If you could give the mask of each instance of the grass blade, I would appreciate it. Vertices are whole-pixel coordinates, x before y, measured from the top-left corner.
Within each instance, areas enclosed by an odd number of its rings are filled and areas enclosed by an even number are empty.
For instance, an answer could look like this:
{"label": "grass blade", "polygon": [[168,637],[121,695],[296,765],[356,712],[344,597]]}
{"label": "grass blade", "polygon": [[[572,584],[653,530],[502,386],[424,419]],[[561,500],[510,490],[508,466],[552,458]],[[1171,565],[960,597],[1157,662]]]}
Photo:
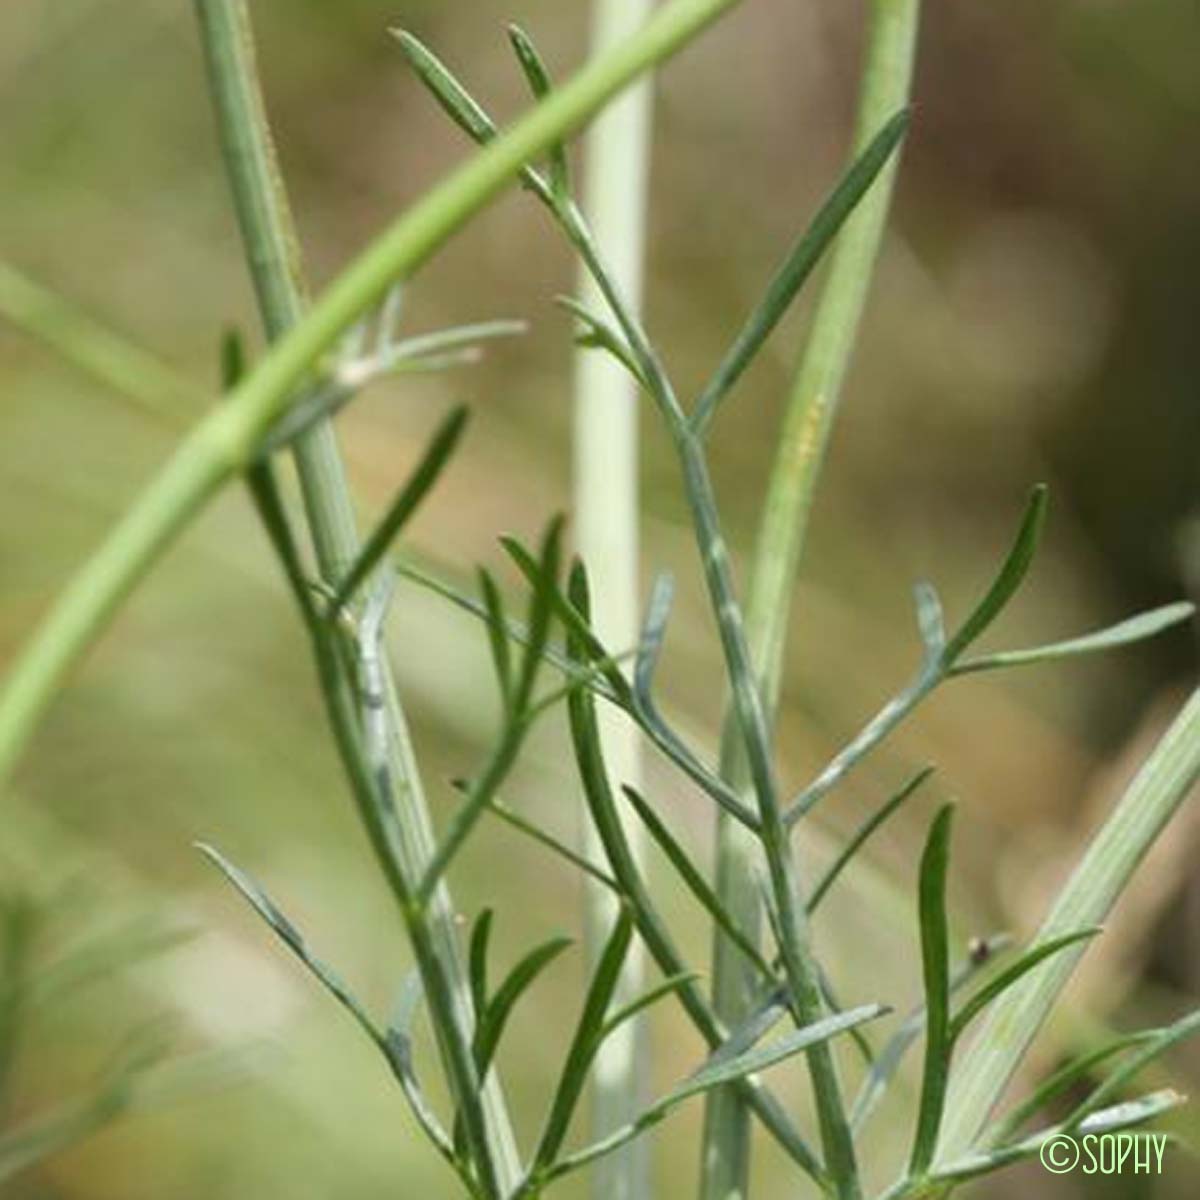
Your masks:
{"label": "grass blade", "polygon": [[692,428],[699,433],[706,429],[720,403],[730,392],[772,333],[844,224],[892,156],[907,131],[909,116],[906,110],[893,116],[859,155],[818,212],[809,227],[795,244],[769,284],[765,296],[752,313],[699,399],[691,421]]}
{"label": "grass blade", "polygon": [[338,586],[331,602],[331,609],[336,612],[348,602],[376,567],[438,479],[460,440],[468,415],[465,407],[458,407],[451,412],[435,432],[416,467],[375,528],[355,561]]}
{"label": "grass blade", "polygon": [[980,602],[945,647],[942,657],[944,663],[953,664],[967,647],[986,630],[1012,598],[1025,578],[1035,556],[1044,525],[1048,494],[1045,485],[1038,485],[1032,491],[1012,546],[993,582]]}
{"label": "grass blade", "polygon": [[1071,639],[1032,648],[973,657],[955,664],[951,671],[953,675],[1034,664],[1082,655],[1102,652],[1151,638],[1193,617],[1196,607],[1188,602],[1176,602],[1138,615],[1101,630]]}
{"label": "grass blade", "polygon": [[919,908],[926,1017],[925,1024],[925,1055],[917,1124],[909,1165],[910,1175],[922,1176],[932,1160],[943,1113],[952,1046],[952,1036],[949,1009],[949,983],[948,926],[946,912],[946,887],[953,808],[945,805],[936,816],[930,831],[921,863],[919,886]]}

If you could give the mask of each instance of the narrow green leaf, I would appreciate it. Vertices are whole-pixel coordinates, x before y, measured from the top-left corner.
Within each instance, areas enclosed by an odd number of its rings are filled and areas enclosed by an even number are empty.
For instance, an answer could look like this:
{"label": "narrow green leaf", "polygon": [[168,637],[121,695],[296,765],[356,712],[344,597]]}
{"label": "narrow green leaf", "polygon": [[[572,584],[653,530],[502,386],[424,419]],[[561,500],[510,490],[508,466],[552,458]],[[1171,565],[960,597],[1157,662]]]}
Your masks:
{"label": "narrow green leaf", "polygon": [[1096,937],[1102,930],[1099,926],[1059,936],[1031,948],[980,988],[952,1018],[950,1036],[951,1044],[957,1041],[968,1024],[990,1003],[1047,958],[1076,943]]}
{"label": "narrow green leaf", "polygon": [[481,1076],[485,1075],[492,1061],[508,1020],[518,1001],[542,972],[572,943],[572,938],[556,937],[546,941],[522,957],[505,978],[484,1010],[476,1031],[475,1044],[476,1063]]}
{"label": "narrow green leaf", "polygon": [[1143,613],[1101,630],[1075,638],[1031,648],[972,657],[955,665],[951,671],[953,675],[1040,663],[1070,657],[1107,651],[1153,637],[1192,618],[1196,607],[1188,602],[1177,602]]}
{"label": "narrow green leaf", "polygon": [[481,1022],[487,1009],[489,996],[487,959],[494,914],[494,910],[488,907],[482,909],[473,925],[469,941],[468,970],[476,1023]]}
{"label": "narrow green leaf", "polygon": [[1037,485],[1032,491],[1012,546],[993,582],[984,597],[946,646],[942,662],[951,667],[966,648],[986,630],[1012,598],[1025,578],[1036,553],[1044,525],[1048,494],[1045,485]]}
{"label": "narrow green leaf", "polygon": [[1193,1036],[1200,1030],[1200,1011],[1196,1011],[1163,1030],[1150,1042],[1133,1054],[1093,1091],[1088,1097],[1068,1118],[1068,1125],[1080,1124],[1081,1129],[1086,1122],[1085,1118],[1114,1096],[1146,1066],[1176,1044]]}
{"label": "narrow green leaf", "polygon": [[907,130],[909,115],[905,109],[890,119],[851,166],[825,202],[806,231],[794,245],[770,282],[764,297],[753,311],[698,401],[691,423],[694,430],[701,432],[706,428],[721,401],[727,396],[773,332],[831,243],[893,154]]}
{"label": "narrow green leaf", "polygon": [[625,784],[622,789],[627,799],[638,814],[651,836],[675,868],[686,887],[724,933],[761,972],[766,980],[773,980],[773,973],[758,949],[740,928],[686,852],[636,789]]}
{"label": "narrow green leaf", "polygon": [[514,692],[513,710],[522,715],[528,708],[532,697],[537,675],[550,634],[552,618],[557,608],[555,598],[560,595],[558,581],[561,558],[561,540],[564,521],[560,515],[551,521],[544,535],[533,581],[527,620],[529,641],[524,653]]}
{"label": "narrow green leaf", "polygon": [[607,1018],[598,1035],[598,1040],[602,1043],[621,1026],[666,996],[673,995],[702,978],[698,972],[686,972],[669,977],[643,993],[632,1001],[618,1009]]}
{"label": "narrow green leaf", "polygon": [[312,591],[280,492],[274,469],[269,460],[262,458],[250,465],[246,472],[246,481],[261,521],[283,570],[291,592],[310,632],[316,637],[321,623],[314,603]]}
{"label": "narrow green leaf", "polygon": [[558,296],[554,302],[573,315],[584,328],[574,337],[577,344],[584,347],[605,350],[628,371],[640,388],[648,391],[648,383],[637,360],[624,337],[613,328],[607,321],[591,312],[580,300],[567,296]]}
{"label": "narrow green leaf", "polygon": [[486,615],[485,625],[503,709],[509,712],[512,700],[513,676],[509,637],[507,631],[507,623],[501,594],[490,572],[481,566],[477,570],[481,594]]}
{"label": "narrow green leaf", "polygon": [[489,811],[510,826],[543,846],[612,891],[619,897],[623,895],[620,885],[613,877],[591,863],[562,842],[498,801],[494,800],[489,804]]}
{"label": "narrow green leaf", "polygon": [[1150,1030],[1121,1035],[1070,1061],[1040,1084],[1033,1093],[999,1120],[993,1128],[985,1132],[981,1139],[983,1144],[1003,1146],[1033,1117],[1045,1109],[1049,1103],[1091,1075],[1096,1067],[1133,1047],[1153,1040],[1160,1031]]}
{"label": "narrow green leaf", "polygon": [[953,808],[947,805],[935,816],[921,861],[919,885],[919,910],[926,1017],[925,1028],[925,1054],[917,1124],[909,1166],[910,1175],[923,1175],[932,1160],[943,1112],[952,1045],[949,1005],[949,940],[946,910],[946,887]]}
{"label": "narrow green leaf", "polygon": [[403,30],[392,30],[401,50],[416,74],[448,116],[470,137],[482,145],[496,136],[498,130],[490,117],[438,57],[413,35]]}
{"label": "narrow green leaf", "polygon": [[416,468],[390,505],[336,590],[331,603],[331,611],[337,612],[352,598],[361,585],[373,571],[435,483],[456,447],[469,414],[464,407],[457,407],[451,412],[435,432]]}
{"label": "narrow green leaf", "polygon": [[946,635],[942,605],[937,592],[933,585],[926,581],[920,581],[914,587],[914,597],[920,634],[929,661],[940,661],[946,647]]}
{"label": "narrow green leaf", "polygon": [[866,842],[911,796],[915,794],[934,773],[935,767],[927,766],[920,771],[889,799],[859,827],[813,889],[807,901],[806,907],[809,914],[814,913],[827,893],[845,868]]}
{"label": "narrow green leaf", "polygon": [[[549,95],[553,87],[548,70],[530,37],[517,24],[509,24],[508,35],[519,63],[536,99],[541,100]],[[569,165],[565,145],[561,140],[553,144],[549,151],[551,189],[557,198],[565,201],[570,191]]]}
{"label": "narrow green leaf", "polygon": [[239,329],[231,326],[223,332],[220,348],[220,376],[222,391],[227,392],[232,390],[240,383],[246,372],[247,360],[243,335]]}
{"label": "narrow green leaf", "polygon": [[632,938],[633,926],[631,913],[622,907],[593,975],[584,1006],[544,1128],[534,1155],[531,1171],[536,1173],[548,1167],[557,1157],[567,1133],[570,1121],[585,1084],[587,1073],[600,1042],[600,1036]]}

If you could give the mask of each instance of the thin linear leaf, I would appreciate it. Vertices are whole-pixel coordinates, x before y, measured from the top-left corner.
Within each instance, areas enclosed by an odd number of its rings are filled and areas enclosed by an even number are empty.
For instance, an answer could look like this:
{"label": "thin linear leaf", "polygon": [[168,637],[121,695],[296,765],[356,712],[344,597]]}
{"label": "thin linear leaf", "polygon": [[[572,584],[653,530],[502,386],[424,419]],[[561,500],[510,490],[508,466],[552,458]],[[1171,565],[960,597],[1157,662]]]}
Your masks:
{"label": "thin linear leaf", "polygon": [[404,30],[392,30],[393,34],[406,58],[418,77],[445,112],[469,137],[483,145],[497,135],[497,126],[478,103],[438,57],[412,34]]}
{"label": "thin linear leaf", "polygon": [[673,995],[702,978],[699,972],[686,972],[665,979],[613,1013],[607,1018],[598,1035],[599,1042],[603,1042],[622,1025],[666,996]]}
{"label": "thin linear leaf", "polygon": [[648,390],[648,385],[641,367],[625,339],[606,321],[589,310],[581,301],[569,296],[557,296],[554,302],[569,312],[582,324],[583,330],[575,335],[577,345],[606,351],[628,371],[640,388]]}
{"label": "thin linear leaf", "polygon": [[786,990],[782,987],[775,987],[767,997],[738,1025],[728,1035],[707,1060],[707,1065],[715,1065],[741,1057],[753,1048],[788,1012]]}
{"label": "thin linear leaf", "polygon": [[475,1045],[476,1063],[481,1076],[485,1075],[491,1063],[509,1018],[519,999],[538,977],[573,941],[567,937],[556,937],[546,941],[522,957],[505,978],[484,1010],[476,1032]]}
{"label": "thin linear leaf", "polygon": [[622,791],[641,819],[651,836],[675,868],[684,884],[722,931],[760,971],[766,980],[773,980],[774,974],[758,949],[740,928],[686,852],[636,789],[628,785],[622,785]]}
{"label": "thin linear leaf", "polygon": [[806,907],[809,914],[814,913],[827,893],[845,868],[870,837],[910,798],[925,784],[935,771],[934,766],[926,766],[911,779],[880,808],[862,823],[813,889],[807,901]]}
{"label": "thin linear leaf", "polygon": [[1188,602],[1178,602],[1154,609],[1093,633],[1062,641],[1021,650],[1002,652],[969,658],[955,665],[951,671],[953,675],[1034,664],[1082,655],[1102,652],[1151,638],[1192,618],[1196,607]]}
{"label": "thin linear leaf", "polygon": [[[521,320],[497,319],[437,331],[391,342],[377,352],[374,358],[363,360],[361,368],[372,377],[403,369],[407,365],[444,358],[450,361],[476,361],[481,352],[483,343],[520,336],[528,332],[528,323]],[[453,356],[464,351],[471,352],[472,357],[456,360]]]}
{"label": "thin linear leaf", "polygon": [[437,480],[456,447],[469,414],[464,406],[451,411],[430,440],[418,464],[377,525],[359,555],[335,591],[330,610],[337,612],[352,598],[360,586],[374,570]]}
{"label": "thin linear leaf", "polygon": [[[509,24],[508,35],[516,56],[536,99],[541,100],[548,96],[554,87],[548,71],[532,40],[521,27],[515,24]],[[553,194],[560,200],[565,200],[570,194],[570,171],[565,145],[561,140],[552,144],[548,153],[550,168],[550,183]]]}
{"label": "thin linear leaf", "polygon": [[1178,1043],[1195,1035],[1200,1029],[1200,1009],[1163,1030],[1148,1044],[1133,1054],[1093,1091],[1081,1105],[1067,1119],[1070,1124],[1082,1122],[1085,1117],[1115,1095],[1147,1065]]}
{"label": "thin linear leaf", "polygon": [[804,233],[794,245],[770,282],[765,295],[752,313],[702,394],[690,422],[694,431],[701,432],[706,428],[720,403],[727,396],[768,339],[842,227],[892,156],[907,130],[909,119],[908,110],[902,110],[889,120],[849,168]]}
{"label": "thin linear leaf", "polygon": [[1044,526],[1048,494],[1046,486],[1039,484],[1032,491],[1012,546],[993,582],[983,598],[946,646],[942,661],[948,665],[954,664],[964,650],[987,629],[1016,593],[1024,579],[1035,556]]}
{"label": "thin linear leaf", "polygon": [[966,1027],[989,1004],[1044,960],[1070,946],[1092,938],[1102,932],[1102,927],[1093,927],[1054,938],[1031,948],[980,988],[952,1018],[950,1029],[951,1046],[959,1038]]}
{"label": "thin linear leaf", "polygon": [[921,861],[919,887],[919,908],[926,1017],[925,1026],[925,1055],[917,1123],[909,1165],[910,1175],[923,1175],[932,1160],[943,1112],[952,1045],[949,1005],[949,940],[946,910],[946,887],[953,808],[948,805],[940,810],[933,822]]}
{"label": "thin linear leaf", "polygon": [[[828,974],[823,967],[818,966],[818,985],[824,1002],[828,1011],[835,1014],[844,1011],[844,1007]],[[866,1069],[870,1070],[874,1065],[876,1057],[874,1049],[870,1041],[859,1028],[849,1030],[849,1036],[863,1059]]]}
{"label": "thin linear leaf", "polygon": [[488,906],[481,910],[473,925],[469,941],[468,958],[468,971],[472,996],[473,1009],[477,1023],[481,1021],[487,1009],[489,996],[487,963],[490,938],[494,915],[494,910]]}
{"label": "thin linear leaf", "polygon": [[491,573],[481,566],[477,570],[481,594],[486,615],[485,626],[503,708],[508,712],[511,706],[513,683],[512,663],[507,624],[502,597]]}
{"label": "thin linear leaf", "polygon": [[232,390],[240,383],[246,372],[247,366],[247,357],[243,334],[238,328],[231,326],[223,333],[220,346],[220,376],[222,391],[227,392]]}
{"label": "thin linear leaf", "polygon": [[[514,692],[514,712],[521,714],[528,708],[545,647],[549,638],[552,617],[557,610],[555,597],[559,595],[558,576],[561,557],[561,538],[564,521],[559,515],[551,521],[545,532],[531,582],[532,590],[527,619],[529,642],[524,653]],[[515,538],[501,538],[505,547],[521,545]],[[521,549],[532,562],[532,558],[522,545]]]}
{"label": "thin linear leaf", "polygon": [[500,802],[493,799],[488,808],[491,812],[511,827],[537,842],[612,891],[619,897],[624,895],[620,885],[614,878],[594,865],[560,841]]}
{"label": "thin linear leaf", "polygon": [[695,1073],[627,1125],[601,1140],[559,1160],[550,1167],[533,1172],[530,1179],[535,1183],[544,1184],[581,1168],[621,1147],[664,1119],[681,1103],[714,1088],[741,1081],[886,1013],[886,1006],[869,1005],[825,1019],[740,1056],[717,1062],[715,1056]]}
{"label": "thin linear leaf", "polygon": [[623,905],[598,962],[545,1125],[532,1161],[531,1172],[536,1173],[546,1169],[557,1157],[567,1133],[571,1118],[583,1090],[589,1068],[600,1043],[600,1035],[632,940],[633,922],[629,910]]}
{"label": "thin linear leaf", "polygon": [[1091,1074],[1096,1067],[1133,1047],[1153,1040],[1160,1031],[1153,1030],[1135,1032],[1117,1037],[1067,1063],[1038,1086],[1032,1094],[999,1120],[993,1128],[985,1132],[980,1140],[985,1144],[1002,1146],[1011,1140],[1026,1122],[1045,1109],[1048,1104]]}

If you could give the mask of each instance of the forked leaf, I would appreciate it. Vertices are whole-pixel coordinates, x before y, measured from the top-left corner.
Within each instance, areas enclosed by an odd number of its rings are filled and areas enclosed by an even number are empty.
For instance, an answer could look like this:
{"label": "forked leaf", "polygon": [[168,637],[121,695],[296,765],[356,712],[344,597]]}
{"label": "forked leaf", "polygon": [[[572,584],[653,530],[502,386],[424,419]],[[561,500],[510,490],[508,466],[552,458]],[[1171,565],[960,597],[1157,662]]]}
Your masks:
{"label": "forked leaf", "polygon": [[451,411],[435,432],[414,471],[391,503],[337,589],[331,602],[331,610],[337,612],[351,599],[362,584],[372,573],[437,480],[456,447],[469,414],[463,406]]}
{"label": "forked leaf", "polygon": [[602,349],[612,355],[630,374],[642,389],[646,389],[648,385],[635,356],[623,336],[614,329],[607,321],[591,312],[582,302],[568,296],[558,296],[555,302],[574,316],[583,325],[583,331],[575,336],[576,343],[584,347]]}
{"label": "forked leaf", "polygon": [[917,1123],[908,1171],[914,1176],[922,1176],[932,1161],[943,1112],[952,1046],[950,1014],[949,937],[946,910],[946,888],[953,807],[948,805],[942,808],[934,819],[921,861],[919,885],[919,913],[926,1016],[925,1027],[925,1054]]}
{"label": "forked leaf", "polygon": [[806,903],[808,915],[814,913],[829,890],[845,868],[866,842],[934,773],[935,767],[927,766],[920,771],[859,827],[813,889]]}
{"label": "forked leaf", "polygon": [[1177,602],[1140,614],[1099,631],[1058,642],[1030,648],[972,657],[957,663],[950,671],[953,675],[1034,664],[1070,657],[1107,651],[1150,638],[1190,619],[1195,614],[1195,606],[1188,602]]}
{"label": "forked leaf", "polygon": [[632,938],[633,926],[630,911],[623,905],[596,967],[545,1125],[532,1160],[531,1173],[542,1171],[556,1159],[566,1136],[571,1119],[585,1085],[587,1074],[600,1043],[600,1037]]}
{"label": "forked leaf", "polygon": [[654,840],[675,868],[684,884],[721,930],[760,971],[766,980],[773,979],[773,973],[757,947],[744,933],[682,847],[635,788],[624,784],[622,790]]}
{"label": "forked leaf", "polygon": [[[541,100],[549,95],[553,86],[546,66],[530,37],[517,24],[509,24],[508,35],[519,63],[536,99]],[[548,152],[550,165],[550,183],[554,195],[560,199],[566,199],[570,191],[569,167],[565,145],[561,140],[553,144]]]}
{"label": "forked leaf", "polygon": [[1009,602],[1021,585],[1035,556],[1044,526],[1048,494],[1045,485],[1037,485],[1032,491],[1014,541],[1000,569],[984,597],[944,648],[943,663],[953,665],[965,649],[985,631]]}
{"label": "forked leaf", "polygon": [[418,77],[449,117],[470,137],[481,144],[489,141],[497,135],[497,129],[493,121],[445,65],[416,37],[404,30],[392,30],[401,50]]}
{"label": "forked leaf", "polygon": [[966,1027],[984,1008],[1046,959],[1068,947],[1096,936],[1103,930],[1099,927],[1092,927],[1054,938],[1031,948],[991,979],[972,996],[952,1018],[950,1032],[951,1046],[959,1038]]}
{"label": "forked leaf", "polygon": [[509,1018],[520,998],[538,977],[572,942],[569,937],[556,937],[541,944],[522,957],[505,978],[485,1008],[476,1031],[474,1051],[477,1065],[481,1077],[487,1072]]}
{"label": "forked leaf", "polygon": [[808,228],[794,245],[770,282],[765,295],[753,311],[698,401],[692,420],[692,427],[700,433],[706,428],[719,404],[729,393],[770,336],[842,227],[891,157],[907,130],[909,113],[905,110],[892,117],[856,159],[820,209]]}

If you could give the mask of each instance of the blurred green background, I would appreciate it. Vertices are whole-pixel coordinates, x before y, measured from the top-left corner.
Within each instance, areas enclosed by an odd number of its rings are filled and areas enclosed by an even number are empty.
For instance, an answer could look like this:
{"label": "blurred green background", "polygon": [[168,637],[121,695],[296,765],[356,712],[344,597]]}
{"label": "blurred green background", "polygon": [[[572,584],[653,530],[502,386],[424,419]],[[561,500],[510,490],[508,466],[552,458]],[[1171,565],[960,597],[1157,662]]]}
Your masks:
{"label": "blurred green background", "polygon": [[[797,785],[904,680],[918,653],[909,600],[913,579],[936,579],[952,614],[968,605],[1004,547],[1031,482],[1052,484],[1052,523],[1034,576],[993,637],[1006,646],[1073,633],[1200,589],[1195,317],[1200,308],[1200,76],[1195,69],[1200,20],[1192,0],[1010,0],[1005,5],[930,0],[924,26],[915,114],[893,222],[824,483],[799,599],[779,742],[783,776]],[[53,709],[5,802],[0,880],[4,903],[37,911],[31,970],[134,924],[193,935],[182,945],[23,1012],[0,1118],[7,1125],[87,1086],[132,1032],[153,1022],[179,1053],[229,1050],[235,1076],[181,1087],[0,1191],[19,1200],[342,1198],[452,1194],[452,1181],[422,1142],[371,1051],[190,847],[210,840],[262,880],[316,946],[377,1009],[390,1004],[407,954],[324,736],[306,647],[244,496],[234,488],[209,509],[135,597]],[[190,5],[181,0],[12,0],[0,7],[0,254],[210,384],[221,327],[255,322],[216,147]],[[1050,892],[1195,675],[1195,641],[1187,631],[1108,658],[954,683],[823,810],[803,852],[814,863],[915,764],[937,762],[937,781],[853,874],[817,931],[847,1000],[885,999],[904,1011],[919,994],[912,895],[924,822],[938,799],[961,798],[953,892],[960,933],[1033,929]],[[671,65],[660,78],[647,319],[685,390],[703,380],[781,252],[835,177],[846,146],[864,5],[754,0]],[[414,545],[461,579],[478,560],[503,568],[494,538],[507,529],[532,537],[568,494],[570,324],[549,300],[572,287],[572,264],[537,208],[517,194],[497,203],[418,278],[408,311],[411,330],[492,317],[528,317],[532,332],[474,369],[375,388],[340,423],[365,516],[380,506],[450,402],[467,400],[475,413],[467,445],[414,527]],[[525,104],[502,22],[520,19],[561,74],[584,54],[587,5],[539,0],[254,0],[270,103],[315,282],[327,280],[379,227],[464,156],[464,144],[407,73],[386,29],[401,22],[430,42],[503,115]],[[0,653],[11,655],[65,579],[170,450],[174,435],[0,327]],[[1041,1047],[1041,1065],[1102,1029],[1167,1020],[1194,1004],[1200,978],[1197,818],[1185,810],[1142,871]],[[441,603],[402,589],[390,642],[438,812],[454,803],[446,781],[479,763],[495,719],[482,632]],[[645,567],[673,569],[681,587],[662,680],[668,709],[694,737],[712,745],[721,707],[720,669],[668,445],[648,417],[644,453]],[[453,887],[464,914],[498,905],[497,949],[507,961],[540,933],[579,929],[579,881],[508,832],[489,826],[460,863]],[[736,549],[747,548],[806,311],[801,305],[720,419],[713,465]],[[526,1137],[534,1133],[581,984],[579,955],[559,963],[518,1018],[502,1063]],[[509,798],[570,836],[580,811],[560,729],[548,727],[527,751]],[[1178,1150],[1160,1180],[1099,1185],[1029,1167],[977,1189],[982,1196],[1195,1196],[1200,1171]],[[699,1122],[698,1105],[655,1134],[662,1196],[692,1192]],[[712,840],[708,805],[656,760],[650,793],[702,856]],[[665,1085],[697,1062],[701,1048],[666,1005],[656,1016],[657,1080]],[[881,1183],[909,1128],[910,1079],[871,1126]],[[707,930],[657,861],[654,879],[698,964],[707,954]],[[795,1195],[795,1180],[766,1146],[757,1166],[762,1198]],[[1186,1091],[1200,1075],[1200,1049],[1173,1057],[1168,1076]],[[1186,1139],[1200,1135],[1194,1108],[1174,1123]],[[802,1106],[804,1088],[784,1070],[779,1085]]]}

